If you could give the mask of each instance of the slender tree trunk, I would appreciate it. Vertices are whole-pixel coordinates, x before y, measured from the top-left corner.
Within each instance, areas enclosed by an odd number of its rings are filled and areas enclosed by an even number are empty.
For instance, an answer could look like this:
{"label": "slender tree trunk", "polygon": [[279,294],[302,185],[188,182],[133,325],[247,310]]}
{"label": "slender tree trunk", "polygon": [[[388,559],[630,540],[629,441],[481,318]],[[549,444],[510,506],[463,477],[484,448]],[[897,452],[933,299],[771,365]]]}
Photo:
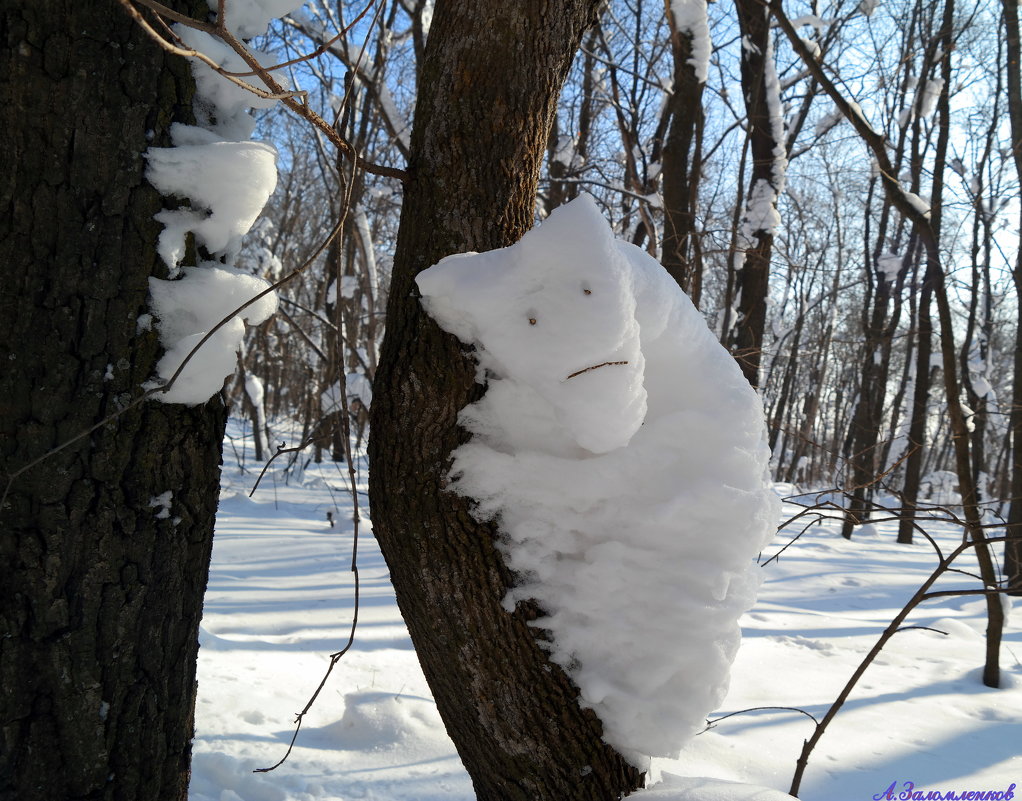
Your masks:
{"label": "slender tree trunk", "polygon": [[931,311],[932,292],[933,286],[928,270],[925,270],[919,295],[917,315],[917,353],[910,425],[908,435],[908,453],[905,463],[905,468],[902,501],[905,508],[901,514],[897,542],[905,544],[911,544],[913,540],[915,511],[918,501],[926,435],[926,422],[928,417],[931,377],[932,343],[933,329]]}
{"label": "slender tree trunk", "polygon": [[666,101],[670,122],[663,149],[662,183],[664,203],[664,230],[661,263],[698,307],[701,301],[702,281],[702,262],[695,217],[701,168],[701,142],[704,119],[702,100],[704,83],[698,78],[693,60],[692,34],[678,30],[672,14],[670,18],[674,74],[672,92]]}
{"label": "slender tree trunk", "polygon": [[731,349],[744,374],[752,386],[758,387],[765,331],[770,266],[773,247],[773,222],[768,220],[768,208],[776,215],[776,194],[782,190],[785,148],[780,123],[780,105],[770,43],[770,22],[767,8],[757,0],[735,0],[743,42],[741,57],[741,73],[748,120],[752,165],[740,246],[744,247],[744,261],[737,275],[738,317]]}
{"label": "slender tree trunk", "polygon": [[998,578],[991,547],[985,542],[987,533],[983,530],[977,488],[973,479],[972,460],[968,428],[961,402],[960,387],[957,377],[955,343],[951,309],[940,261],[939,240],[942,216],[943,170],[946,159],[949,136],[949,91],[952,75],[950,62],[953,45],[954,0],[946,0],[941,28],[942,74],[944,85],[937,103],[939,126],[933,180],[930,226],[916,225],[922,233],[927,252],[928,268],[934,289],[940,323],[940,342],[949,420],[968,538],[977,543],[975,549],[981,579],[986,591],[987,620],[983,682],[988,687],[1000,687],[1000,651],[1005,615],[1001,599],[998,595]]}
{"label": "slender tree trunk", "polygon": [[[142,152],[151,144],[166,144],[169,123],[188,120],[193,85],[184,60],[165,58],[115,2],[104,0],[4,4],[0,13],[0,130],[4,131],[4,168],[0,172],[0,478],[0,795],[4,801],[63,801],[71,799],[186,799],[193,723],[198,627],[211,547],[225,411],[221,396],[192,409],[147,401],[75,440],[75,436],[125,407],[151,375],[159,351],[155,331],[139,330],[139,316],[147,311],[148,276],[167,274],[156,255],[158,193],[144,181]],[[183,10],[197,15],[207,10],[202,3]]]}
{"label": "slender tree trunk", "polygon": [[789,349],[780,395],[773,413],[770,418],[769,429],[769,444],[771,451],[775,454],[775,458],[779,460],[783,455],[776,450],[779,437],[788,408],[788,404],[794,388],[804,322],[804,305],[801,305],[795,324],[795,328],[791,345]]}
{"label": "slender tree trunk", "polygon": [[539,610],[525,603],[509,614],[501,603],[513,579],[495,547],[496,528],[473,521],[470,502],[445,490],[451,453],[467,436],[457,425],[458,411],[481,396],[475,366],[459,341],[439,329],[422,311],[413,288],[415,275],[444,256],[469,250],[488,250],[514,243],[531,227],[539,169],[560,88],[584,29],[595,20],[597,0],[558,0],[544,5],[491,0],[468,7],[452,0],[438,2],[423,62],[412,143],[411,180],[407,183],[394,264],[387,330],[376,376],[369,452],[374,530],[387,561],[400,606],[444,722],[483,801],[544,800],[614,801],[641,784],[641,774],[601,740],[601,725],[593,713],[578,706],[576,687],[547,658],[529,624]]}
{"label": "slender tree trunk", "polygon": [[[1004,570],[1010,594],[1022,597],[1022,377],[1022,315],[1017,326],[1014,356],[1014,376],[1009,424],[1012,438],[1011,453],[1011,503],[1009,508],[1005,554]],[[1020,71],[1020,40],[1018,0],[1001,0],[1006,30],[1008,104],[1013,156],[1018,176],[1022,179],[1022,75]],[[1013,276],[1017,299],[1022,305],[1022,247],[1017,253]]]}
{"label": "slender tree trunk", "polygon": [[874,266],[876,289],[869,321],[864,332],[865,343],[858,397],[847,440],[846,456],[849,462],[851,474],[851,491],[841,534],[850,540],[854,527],[869,519],[871,489],[880,469],[877,457],[877,448],[885,396],[889,362],[891,330],[886,321],[892,286],[889,277]]}

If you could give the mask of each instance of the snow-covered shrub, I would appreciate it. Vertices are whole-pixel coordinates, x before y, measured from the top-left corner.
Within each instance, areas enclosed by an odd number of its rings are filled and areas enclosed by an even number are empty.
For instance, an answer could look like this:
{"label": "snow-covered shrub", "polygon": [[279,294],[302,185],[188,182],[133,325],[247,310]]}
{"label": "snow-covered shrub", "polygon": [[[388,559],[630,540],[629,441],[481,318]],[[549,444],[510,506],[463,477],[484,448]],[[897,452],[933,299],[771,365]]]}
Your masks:
{"label": "snow-covered shrub", "polygon": [[535,623],[550,632],[550,658],[566,670],[580,689],[580,703],[595,710],[603,722],[605,739],[638,765],[645,755],[673,756],[723,698],[739,639],[738,616],[752,605],[758,583],[753,558],[775,530],[778,502],[767,477],[768,454],[761,402],[690,301],[658,263],[637,247],[616,240],[590,197],[583,196],[558,210],[517,244],[498,251],[450,256],[417,277],[424,307],[443,328],[474,348],[489,387],[483,399],[462,411],[461,423],[475,436],[453,454],[452,489],[475,500],[479,519],[499,519],[504,558],[519,580],[504,602],[509,611],[522,599],[535,598],[547,615]]}

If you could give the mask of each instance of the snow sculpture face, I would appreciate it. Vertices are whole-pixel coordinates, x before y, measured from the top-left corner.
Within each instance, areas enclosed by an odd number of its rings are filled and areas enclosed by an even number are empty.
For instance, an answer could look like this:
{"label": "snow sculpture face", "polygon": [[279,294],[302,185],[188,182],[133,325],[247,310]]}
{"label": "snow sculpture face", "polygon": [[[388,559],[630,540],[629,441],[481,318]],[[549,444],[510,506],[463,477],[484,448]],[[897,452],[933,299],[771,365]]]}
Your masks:
{"label": "snow sculpture face", "polygon": [[584,449],[601,454],[626,445],[642,423],[647,409],[631,265],[617,248],[611,230],[590,197],[584,196],[552,213],[548,220],[511,247],[489,252],[450,256],[418,275],[417,282],[425,309],[445,330],[467,343],[475,343],[480,364],[496,375],[524,382],[552,406],[557,423]]}

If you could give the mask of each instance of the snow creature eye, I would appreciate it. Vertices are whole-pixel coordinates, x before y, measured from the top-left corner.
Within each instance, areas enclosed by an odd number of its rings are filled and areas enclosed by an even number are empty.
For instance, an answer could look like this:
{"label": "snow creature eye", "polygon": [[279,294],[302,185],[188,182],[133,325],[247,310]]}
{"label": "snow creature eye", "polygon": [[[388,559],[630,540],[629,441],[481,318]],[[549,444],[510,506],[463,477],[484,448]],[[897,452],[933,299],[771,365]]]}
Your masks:
{"label": "snow creature eye", "polygon": [[592,294],[591,290],[587,288],[583,288],[583,291],[584,295],[588,296]]}
{"label": "snow creature eye", "polygon": [[530,317],[529,316],[528,321],[530,325],[536,325],[537,321],[538,320],[534,317]]}

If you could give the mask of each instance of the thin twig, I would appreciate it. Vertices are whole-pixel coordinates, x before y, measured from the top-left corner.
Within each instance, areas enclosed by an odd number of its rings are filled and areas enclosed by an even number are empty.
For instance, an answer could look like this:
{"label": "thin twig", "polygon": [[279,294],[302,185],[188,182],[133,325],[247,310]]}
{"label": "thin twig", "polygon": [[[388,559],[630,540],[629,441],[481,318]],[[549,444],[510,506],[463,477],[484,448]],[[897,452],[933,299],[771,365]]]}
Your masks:
{"label": "thin twig", "polygon": [[577,376],[606,366],[619,365],[626,365],[630,362],[626,361],[610,361],[588,367],[568,375],[565,380],[569,380]]}
{"label": "thin twig", "polygon": [[[184,57],[197,59],[228,80],[262,98],[278,100],[316,128],[347,156],[355,161],[361,169],[372,174],[408,181],[409,175],[405,170],[367,162],[357,153],[355,148],[341,136],[339,132],[309,106],[307,92],[299,90],[288,90],[277,81],[266,67],[259,62],[243,42],[227,29],[222,19],[212,26],[186,17],[181,23],[218,37],[240,56],[251,69],[251,74],[259,77],[269,90],[259,88],[230,73],[214,60],[191,48],[183,48],[170,42],[150,25],[133,5],[133,0],[118,0],[121,4],[157,45],[171,53]],[[134,0],[157,13],[156,8],[164,8],[155,0]]]}
{"label": "thin twig", "polygon": [[[296,716],[294,733],[284,756],[272,767],[256,769],[252,772],[264,773],[273,771],[287,760],[293,749],[305,717],[311,709],[325,686],[336,664],[349,650],[353,645],[358,622],[360,603],[360,581],[357,563],[360,511],[353,455],[351,447],[350,412],[347,402],[346,376],[342,364],[339,381],[339,391],[342,409],[342,437],[348,469],[349,483],[352,505],[353,538],[351,563],[350,568],[354,578],[354,611],[347,641],[339,651],[332,654],[324,675],[306,705]],[[353,160],[343,203],[342,223],[346,218],[351,205],[351,200],[358,164],[358,160]]]}
{"label": "thin twig", "polygon": [[719,722],[735,716],[758,711],[790,711],[799,713],[808,717],[819,725],[818,719],[807,711],[796,707],[776,706],[761,706],[736,711],[712,720],[706,720],[707,725],[705,729],[698,734],[701,734],[712,729]]}

